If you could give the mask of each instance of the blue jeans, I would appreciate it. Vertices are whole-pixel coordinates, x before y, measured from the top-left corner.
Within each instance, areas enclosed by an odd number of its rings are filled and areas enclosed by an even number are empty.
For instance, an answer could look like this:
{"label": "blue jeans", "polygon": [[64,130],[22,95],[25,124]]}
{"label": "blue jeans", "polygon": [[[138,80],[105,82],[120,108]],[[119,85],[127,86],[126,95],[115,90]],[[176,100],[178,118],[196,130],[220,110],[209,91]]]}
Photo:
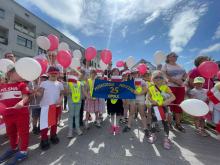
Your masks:
{"label": "blue jeans", "polygon": [[68,124],[69,128],[73,128],[73,118],[75,118],[75,128],[78,129],[79,127],[80,114],[81,102],[79,103],[73,103],[72,101],[68,100],[69,113],[68,118]]}

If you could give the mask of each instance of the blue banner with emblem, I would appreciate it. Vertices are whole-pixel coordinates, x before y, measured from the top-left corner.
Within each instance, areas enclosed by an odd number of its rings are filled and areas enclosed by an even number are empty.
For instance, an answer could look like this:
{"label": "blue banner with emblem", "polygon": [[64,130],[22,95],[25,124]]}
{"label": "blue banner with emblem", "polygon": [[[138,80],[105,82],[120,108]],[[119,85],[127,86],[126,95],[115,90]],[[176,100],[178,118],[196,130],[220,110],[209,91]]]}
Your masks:
{"label": "blue banner with emblem", "polygon": [[133,92],[135,89],[134,81],[132,80],[121,82],[113,82],[105,80],[96,79],[94,84],[93,93],[93,97],[97,98],[114,99],[135,99],[136,97],[134,93]]}

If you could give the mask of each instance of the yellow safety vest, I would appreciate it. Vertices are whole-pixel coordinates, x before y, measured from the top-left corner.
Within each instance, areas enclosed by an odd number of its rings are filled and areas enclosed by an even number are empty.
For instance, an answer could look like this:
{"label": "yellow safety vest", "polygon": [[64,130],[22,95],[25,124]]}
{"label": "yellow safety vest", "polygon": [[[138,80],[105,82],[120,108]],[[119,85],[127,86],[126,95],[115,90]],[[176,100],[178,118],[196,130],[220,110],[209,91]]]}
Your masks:
{"label": "yellow safety vest", "polygon": [[160,106],[163,104],[164,100],[163,96],[162,96],[161,92],[166,92],[166,89],[169,87],[166,85],[162,85],[159,87],[160,91],[158,91],[158,89],[154,86],[156,85],[152,84],[148,87],[149,91],[149,92],[151,95],[152,100],[153,100],[158,103],[159,107]]}
{"label": "yellow safety vest", "polygon": [[90,92],[90,96],[92,97],[93,91],[93,80],[92,79],[88,79],[88,83]]}
{"label": "yellow safety vest", "polygon": [[81,96],[81,85],[80,81],[77,81],[77,86],[74,86],[72,82],[67,83],[69,84],[69,87],[71,91],[72,95],[72,99],[73,103],[79,103]]}
{"label": "yellow safety vest", "polygon": [[119,99],[111,99],[111,103],[114,104],[116,104],[118,100]]}

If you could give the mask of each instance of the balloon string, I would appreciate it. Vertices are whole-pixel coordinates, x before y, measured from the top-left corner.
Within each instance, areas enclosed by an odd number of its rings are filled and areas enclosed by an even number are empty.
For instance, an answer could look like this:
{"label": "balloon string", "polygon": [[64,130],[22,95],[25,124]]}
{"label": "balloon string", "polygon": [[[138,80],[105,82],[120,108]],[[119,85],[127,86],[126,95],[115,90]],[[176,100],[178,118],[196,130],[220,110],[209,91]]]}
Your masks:
{"label": "balloon string", "polygon": [[[32,80],[31,82],[33,89],[34,91],[35,89],[34,82]],[[34,92],[33,96],[34,94],[34,102],[36,105],[36,96]]]}

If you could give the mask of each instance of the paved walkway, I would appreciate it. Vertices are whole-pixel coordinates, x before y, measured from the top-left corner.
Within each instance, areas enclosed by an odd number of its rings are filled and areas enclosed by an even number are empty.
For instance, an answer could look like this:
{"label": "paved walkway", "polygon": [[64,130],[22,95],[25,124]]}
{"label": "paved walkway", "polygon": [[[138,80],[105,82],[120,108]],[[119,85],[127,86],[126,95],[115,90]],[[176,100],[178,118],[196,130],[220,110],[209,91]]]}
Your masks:
{"label": "paved walkway", "polygon": [[[22,163],[22,165],[192,165],[198,165],[202,164],[209,165],[220,165],[220,141],[212,137],[200,137],[194,133],[194,129],[190,126],[185,125],[187,133],[182,133],[175,131],[171,133],[172,145],[172,149],[169,151],[163,149],[162,144],[163,131],[159,132],[157,142],[153,145],[147,143],[142,130],[138,121],[134,122],[132,131],[128,133],[121,133],[115,136],[109,133],[110,122],[106,119],[102,124],[102,128],[99,129],[92,125],[89,130],[84,132],[83,136],[73,138],[72,140],[66,139],[67,129],[67,114],[64,114],[65,127],[59,130],[58,135],[61,141],[58,145],[51,146],[49,150],[45,152],[42,151],[38,148],[40,140],[38,136],[31,134],[30,138],[29,159]],[[0,134],[0,154],[8,147],[8,142],[6,137]]]}

